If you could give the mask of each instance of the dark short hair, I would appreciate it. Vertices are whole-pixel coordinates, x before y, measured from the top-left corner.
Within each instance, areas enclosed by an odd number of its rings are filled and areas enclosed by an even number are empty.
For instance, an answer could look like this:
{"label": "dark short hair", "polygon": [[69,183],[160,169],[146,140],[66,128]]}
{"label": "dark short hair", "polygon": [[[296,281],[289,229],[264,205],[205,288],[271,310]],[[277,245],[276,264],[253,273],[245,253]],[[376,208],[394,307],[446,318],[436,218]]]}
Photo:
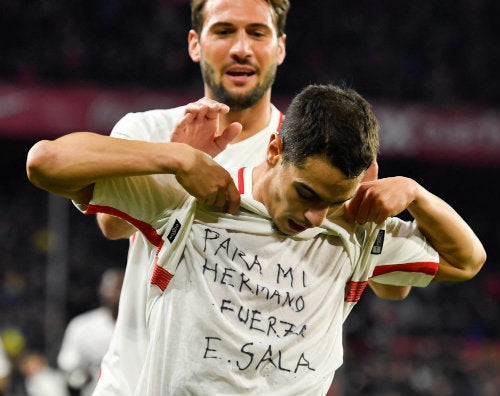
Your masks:
{"label": "dark short hair", "polygon": [[[263,0],[270,6],[277,31],[278,37],[279,37],[285,34],[285,28],[287,15],[290,7],[290,3],[289,0]],[[198,35],[200,35],[203,27],[204,19],[204,9],[208,0],[191,0],[191,19],[192,29],[195,30]]]}
{"label": "dark short hair", "polygon": [[348,178],[355,178],[365,171],[376,158],[379,150],[379,124],[369,103],[359,94],[355,90],[332,85],[309,85],[296,95],[288,108],[280,133],[283,143],[283,163],[290,163],[298,167],[302,166],[308,157],[317,156],[327,160],[331,165],[337,167]]}

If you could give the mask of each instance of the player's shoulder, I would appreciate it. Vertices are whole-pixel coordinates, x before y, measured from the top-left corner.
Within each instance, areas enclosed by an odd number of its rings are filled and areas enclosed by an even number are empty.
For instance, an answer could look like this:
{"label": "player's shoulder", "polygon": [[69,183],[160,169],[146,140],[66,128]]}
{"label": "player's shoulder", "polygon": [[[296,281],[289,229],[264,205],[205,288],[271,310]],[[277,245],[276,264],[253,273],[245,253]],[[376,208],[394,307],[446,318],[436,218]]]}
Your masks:
{"label": "player's shoulder", "polygon": [[81,326],[86,325],[90,325],[98,321],[107,320],[110,315],[108,310],[103,307],[99,307],[79,314],[72,318],[70,322]]}
{"label": "player's shoulder", "polygon": [[130,112],[125,115],[122,119],[126,119],[139,121],[146,122],[165,122],[172,121],[176,122],[178,119],[184,115],[185,106],[181,106],[177,107],[164,109],[154,109],[138,112]]}
{"label": "player's shoulder", "polygon": [[385,221],[386,226],[386,230],[388,234],[397,237],[404,237],[408,238],[412,236],[416,235],[420,236],[421,234],[415,221],[404,220],[398,217],[390,217]]}
{"label": "player's shoulder", "polygon": [[164,141],[169,139],[170,133],[173,129],[176,123],[184,114],[185,106],[165,109],[154,109],[141,112],[134,112],[128,113],[118,121],[112,131],[111,135],[115,137],[149,141]]}

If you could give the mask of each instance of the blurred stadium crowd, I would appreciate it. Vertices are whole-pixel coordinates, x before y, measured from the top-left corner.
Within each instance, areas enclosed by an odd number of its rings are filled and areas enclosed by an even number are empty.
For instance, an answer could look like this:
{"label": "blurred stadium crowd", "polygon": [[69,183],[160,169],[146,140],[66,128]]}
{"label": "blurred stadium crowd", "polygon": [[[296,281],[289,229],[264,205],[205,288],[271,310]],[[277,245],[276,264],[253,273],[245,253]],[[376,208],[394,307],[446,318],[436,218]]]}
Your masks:
{"label": "blurred stadium crowd", "polygon": [[[381,176],[403,174],[414,178],[453,204],[483,240],[489,257],[484,269],[476,279],[461,285],[435,285],[422,290],[415,290],[402,303],[377,300],[368,289],[348,320],[345,337],[345,362],[332,393],[337,396],[380,395],[429,396],[496,396],[500,393],[500,256],[496,250],[500,243],[500,220],[496,206],[500,200],[499,168],[476,165],[432,164],[400,158],[381,162]],[[290,96],[307,83],[345,81],[370,98],[393,103],[414,102],[453,105],[467,104],[499,109],[500,101],[500,53],[498,49],[500,2],[493,0],[455,0],[404,2],[394,0],[375,2],[367,0],[344,2],[292,0],[287,29],[287,59],[279,71],[274,92]],[[202,86],[197,65],[192,64],[186,52],[186,38],[190,23],[188,0],[74,0],[0,1],[0,80],[22,84],[56,84],[87,83],[108,86],[178,89],[200,92]],[[24,170],[25,154],[34,141],[1,139],[3,151],[0,160],[5,173],[0,201],[3,211],[0,229],[2,244],[0,262],[0,334],[13,361],[26,349],[47,351],[52,364],[58,345],[47,346],[47,330],[51,325],[45,308],[47,252],[55,241],[47,229],[48,195],[28,184]],[[125,264],[127,242],[108,242],[98,233],[94,218],[82,216],[68,204],[69,221],[67,239],[68,268],[65,313],[66,320],[98,304],[96,286],[104,268]]]}
{"label": "blurred stadium crowd", "polygon": [[[294,93],[310,81],[319,82],[345,80],[367,96],[395,101],[422,101],[442,103],[472,102],[485,105],[498,104],[500,100],[500,82],[496,75],[500,65],[500,55],[498,48],[500,4],[493,0],[456,0],[405,2],[394,0],[375,2],[369,0],[335,2],[324,0],[307,1],[295,0],[292,4],[287,26],[288,54],[277,79],[275,91],[279,93]],[[136,85],[158,88],[200,89],[198,68],[188,58],[186,47],[187,32],[190,26],[188,0],[72,0],[9,1],[1,0],[0,32],[3,36],[0,69],[0,78],[25,82],[44,81],[63,83],[78,80],[120,85]]]}

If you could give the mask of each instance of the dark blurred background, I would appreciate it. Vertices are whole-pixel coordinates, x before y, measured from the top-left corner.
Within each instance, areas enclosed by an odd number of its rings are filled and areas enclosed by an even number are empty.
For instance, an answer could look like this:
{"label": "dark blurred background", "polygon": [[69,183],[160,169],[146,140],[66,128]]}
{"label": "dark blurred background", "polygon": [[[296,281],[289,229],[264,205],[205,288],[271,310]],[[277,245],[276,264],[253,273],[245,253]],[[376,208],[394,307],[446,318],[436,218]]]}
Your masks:
{"label": "dark blurred background", "polygon": [[[473,280],[460,284],[441,284],[414,291],[402,302],[381,301],[367,290],[346,323],[344,364],[330,393],[340,396],[363,395],[455,395],[500,396],[500,259],[497,249],[500,243],[500,79],[497,74],[500,69],[500,2],[493,0],[349,1],[293,0],[287,24],[287,58],[279,70],[273,93],[274,103],[284,111],[292,95],[310,82],[346,82],[370,100],[382,124],[381,139],[380,176],[407,175],[452,204],[482,239],[489,257],[482,272]],[[90,130],[107,134],[116,121],[127,112],[181,105],[202,96],[202,83],[198,67],[187,55],[187,34],[190,26],[188,0],[76,0],[0,1],[0,162],[5,172],[1,188],[0,259],[0,330],[5,345],[13,358],[26,348],[43,350],[53,364],[64,328],[69,318],[98,305],[96,289],[103,268],[125,265],[128,242],[110,242],[101,237],[93,217],[81,216],[71,204],[36,189],[27,180],[24,167],[27,150],[38,140],[78,130]]]}

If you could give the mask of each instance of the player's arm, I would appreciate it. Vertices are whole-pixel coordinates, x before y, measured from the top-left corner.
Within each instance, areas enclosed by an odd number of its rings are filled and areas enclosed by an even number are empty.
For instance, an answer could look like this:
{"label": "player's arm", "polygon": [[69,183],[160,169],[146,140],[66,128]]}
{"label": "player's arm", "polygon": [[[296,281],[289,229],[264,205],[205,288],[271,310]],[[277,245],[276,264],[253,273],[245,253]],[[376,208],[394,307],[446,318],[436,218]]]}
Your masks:
{"label": "player's arm", "polygon": [[118,217],[111,215],[103,213],[97,213],[96,218],[100,229],[103,235],[107,238],[111,240],[126,239],[130,237],[137,229],[128,222]]}
{"label": "player's arm", "polygon": [[368,283],[370,287],[377,297],[384,299],[391,300],[401,300],[406,298],[409,294],[411,290],[412,286],[401,286],[391,285],[379,283],[373,280],[374,279],[369,279]]}
{"label": "player's arm", "polygon": [[346,218],[362,223],[369,221],[380,223],[390,216],[394,216],[407,209],[416,221],[420,230],[440,255],[440,261],[439,270],[433,281],[461,281],[470,279],[478,273],[486,259],[486,254],[482,244],[468,225],[451,206],[438,197],[426,190],[415,181],[404,177],[391,177],[361,184],[358,189],[353,199],[346,204]]}
{"label": "player's arm", "polygon": [[[228,106],[210,99],[204,97],[195,102],[190,103],[186,105],[185,114],[176,124],[170,138],[171,142],[174,142],[187,144],[208,154],[213,157],[221,152],[227,145],[232,140],[241,132],[242,127],[240,123],[232,123],[224,129],[220,130],[220,116],[230,111]],[[97,216],[97,221],[102,232],[108,239],[116,239],[127,238],[134,233],[136,229],[127,222],[120,218],[108,214],[100,213]]]}
{"label": "player's arm", "polygon": [[216,208],[226,208],[230,212],[237,212],[239,205],[239,194],[229,173],[204,153],[183,143],[157,143],[120,139],[88,132],[75,132],[52,141],[43,140],[35,144],[28,153],[26,167],[29,180],[37,187],[73,200],[78,203],[88,203],[92,196],[93,186],[96,181],[106,178],[155,174],[174,174],[181,185],[204,205]]}
{"label": "player's arm", "polygon": [[470,279],[477,274],[486,260],[486,253],[482,244],[471,228],[451,206],[441,199],[418,185],[416,197],[410,204],[408,208],[409,213],[416,219],[419,228],[440,255],[440,263],[438,271],[433,281],[461,281]]}

